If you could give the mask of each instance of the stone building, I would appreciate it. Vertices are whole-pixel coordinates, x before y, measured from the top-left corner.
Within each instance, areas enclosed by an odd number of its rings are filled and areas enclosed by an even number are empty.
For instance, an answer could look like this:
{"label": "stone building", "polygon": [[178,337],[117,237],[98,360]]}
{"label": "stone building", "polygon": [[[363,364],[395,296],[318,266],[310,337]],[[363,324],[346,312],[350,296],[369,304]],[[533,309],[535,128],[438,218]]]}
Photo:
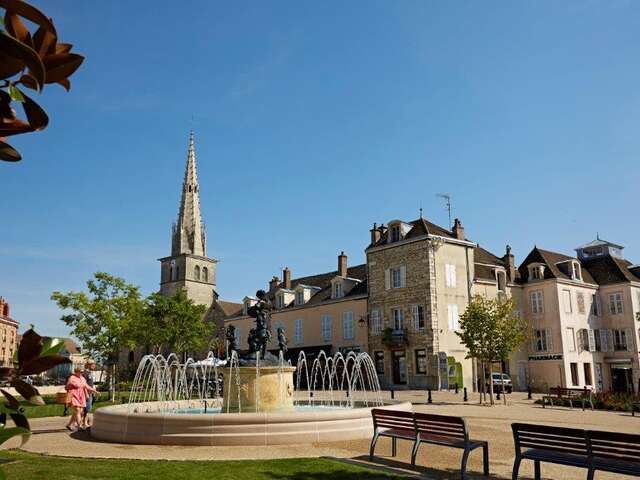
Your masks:
{"label": "stone building", "polygon": [[[284,327],[289,342],[288,358],[295,364],[301,349],[309,359],[315,358],[323,350],[328,356],[338,352],[342,353],[368,351],[368,337],[366,328],[367,298],[366,267],[364,264],[351,267],[347,267],[347,256],[342,252],[338,257],[338,269],[330,272],[292,279],[290,268],[285,268],[282,273],[282,280],[274,276],[269,283],[268,295],[274,306],[272,314],[272,350],[277,350],[276,332],[279,327]],[[232,314],[224,317],[224,326],[233,325],[236,329],[236,341],[240,349],[248,349],[247,338],[249,331],[254,325],[254,319],[247,316],[247,309],[257,301],[254,297],[246,296],[241,304],[236,304],[236,311]]]}
{"label": "stone building", "polygon": [[10,316],[10,304],[2,297],[0,297],[0,337],[1,341],[0,346],[0,366],[11,366],[13,363],[13,357],[17,344],[17,331],[19,323]]}

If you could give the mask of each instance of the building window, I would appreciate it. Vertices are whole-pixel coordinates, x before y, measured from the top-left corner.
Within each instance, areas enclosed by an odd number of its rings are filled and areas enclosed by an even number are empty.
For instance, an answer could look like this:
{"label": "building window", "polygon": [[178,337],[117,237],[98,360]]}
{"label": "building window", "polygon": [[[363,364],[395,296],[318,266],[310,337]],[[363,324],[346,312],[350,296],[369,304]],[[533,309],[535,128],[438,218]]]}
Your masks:
{"label": "building window", "polygon": [[506,290],[506,274],[504,271],[498,270],[496,272],[496,276],[498,291],[503,292],[507,291]]}
{"label": "building window", "polygon": [[344,312],[342,316],[343,328],[343,338],[346,340],[352,340],[354,337],[354,331],[353,312]]}
{"label": "building window", "polygon": [[537,314],[541,314],[544,312],[543,301],[543,292],[540,290],[531,292],[530,297],[531,307],[532,313]]}
{"label": "building window", "polygon": [[374,335],[379,335],[382,331],[382,319],[380,315],[380,311],[376,309],[371,311],[370,319],[371,323],[371,333]]}
{"label": "building window", "polygon": [[415,360],[416,374],[424,375],[427,373],[427,369],[426,350],[422,349],[418,350],[415,350]]}
{"label": "building window", "polygon": [[209,281],[208,276],[208,269],[207,267],[203,267],[202,270],[202,281],[207,282]]}
{"label": "building window", "polygon": [[550,329],[537,329],[533,331],[532,342],[532,348],[534,352],[547,352],[551,351],[551,336]]}
{"label": "building window", "polygon": [[236,325],[234,331],[235,342],[238,349],[239,347],[240,349],[242,342],[241,331],[240,327]]}
{"label": "building window", "polygon": [[593,385],[591,368],[591,364],[589,363],[584,363],[583,365],[584,371],[585,385],[589,386]]}
{"label": "building window", "polygon": [[276,298],[276,308],[280,309],[284,308],[284,296],[283,294],[279,294]]}
{"label": "building window", "polygon": [[199,281],[200,279],[200,267],[196,265],[194,269],[194,279]]}
{"label": "building window", "polygon": [[396,242],[400,240],[400,233],[401,233],[399,224],[395,226],[392,226],[390,230],[390,234],[391,242]]}
{"label": "building window", "polygon": [[574,352],[576,351],[576,347],[575,334],[574,328],[567,328],[566,331],[566,338],[568,350],[570,352]]}
{"label": "building window", "polygon": [[600,310],[601,312],[600,305],[600,299],[599,295],[595,294],[592,294],[591,313],[595,316],[600,316]]}
{"label": "building window", "polygon": [[622,351],[627,350],[627,343],[628,339],[626,337],[626,331],[619,329],[613,329],[613,345],[615,351]]}
{"label": "building window", "polygon": [[578,386],[579,384],[578,371],[578,367],[577,363],[570,363],[571,381],[573,386]]}
{"label": "building window", "polygon": [[403,313],[402,309],[398,308],[394,308],[393,310],[392,308],[393,327],[395,330],[399,330],[403,329]]}
{"label": "building window", "polygon": [[576,262],[572,262],[571,266],[572,268],[571,274],[571,278],[575,280],[582,280],[581,269],[581,268],[580,264]]}
{"label": "building window", "polygon": [[375,351],[374,353],[375,369],[377,374],[380,375],[384,375],[384,352],[382,351]]}
{"label": "building window", "polygon": [[609,295],[609,308],[610,314],[614,315],[623,314],[623,301],[622,292],[617,292]]}
{"label": "building window", "polygon": [[583,314],[585,313],[585,302],[584,293],[580,292],[577,292],[576,294],[578,309],[578,313]]}
{"label": "building window", "polygon": [[401,288],[402,286],[402,282],[401,269],[399,268],[393,268],[395,269],[391,269],[392,287],[393,288]]}
{"label": "building window", "polygon": [[302,319],[296,319],[295,321],[294,334],[294,342],[298,344],[302,343],[303,339],[303,332]]}
{"label": "building window", "polygon": [[572,313],[572,309],[571,294],[570,290],[563,290],[563,296],[564,312],[567,313]]}
{"label": "building window", "polygon": [[299,305],[304,305],[304,291],[302,290],[300,290],[296,292],[296,305],[301,306]]}
{"label": "building window", "polygon": [[445,278],[446,286],[449,287],[456,287],[456,266],[452,264],[445,264]]}
{"label": "building window", "polygon": [[458,304],[447,305],[448,317],[448,322],[449,330],[454,331],[459,331],[459,319]]}
{"label": "building window", "polygon": [[173,266],[170,266],[169,269],[169,280],[171,281],[175,280],[174,271]]}
{"label": "building window", "polygon": [[393,268],[385,270],[385,289],[387,290],[393,288],[393,289],[405,287],[406,281],[406,269],[403,265],[399,267]]}
{"label": "building window", "polygon": [[332,338],[332,317],[329,315],[322,315],[321,319],[322,335],[324,341],[330,341]]}
{"label": "building window", "polygon": [[424,330],[425,326],[424,313],[424,309],[422,305],[412,305],[412,312],[413,326],[415,330]]}
{"label": "building window", "polygon": [[333,298],[339,298],[343,297],[343,292],[342,283],[340,282],[336,282],[334,283],[333,292]]}
{"label": "building window", "polygon": [[544,278],[544,266],[540,265],[537,265],[529,267],[530,277],[533,280],[540,280]]}

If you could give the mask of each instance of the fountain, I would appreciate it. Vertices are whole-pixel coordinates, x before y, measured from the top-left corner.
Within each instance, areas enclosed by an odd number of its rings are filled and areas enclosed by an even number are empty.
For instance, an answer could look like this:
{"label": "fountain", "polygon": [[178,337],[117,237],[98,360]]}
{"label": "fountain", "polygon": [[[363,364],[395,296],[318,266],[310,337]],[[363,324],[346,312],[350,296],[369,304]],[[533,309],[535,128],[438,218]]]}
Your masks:
{"label": "fountain", "polygon": [[197,445],[267,445],[322,442],[370,438],[372,430],[370,409],[374,407],[407,410],[412,408],[410,402],[383,402],[373,361],[368,354],[351,352],[329,356],[322,352],[310,363],[302,350],[294,367],[285,358],[287,348],[284,330],[278,329],[278,356],[266,351],[271,338],[269,327],[271,305],[263,291],[257,291],[258,303],[248,311],[256,320],[256,327],[248,334],[249,352],[241,355],[235,344],[235,332],[231,325],[227,331],[227,360],[218,359],[211,351],[201,362],[190,358],[182,363],[176,355],[148,355],[142,358],[134,379],[128,403],[99,409],[96,413],[91,433],[95,439],[115,442],[145,444]]}

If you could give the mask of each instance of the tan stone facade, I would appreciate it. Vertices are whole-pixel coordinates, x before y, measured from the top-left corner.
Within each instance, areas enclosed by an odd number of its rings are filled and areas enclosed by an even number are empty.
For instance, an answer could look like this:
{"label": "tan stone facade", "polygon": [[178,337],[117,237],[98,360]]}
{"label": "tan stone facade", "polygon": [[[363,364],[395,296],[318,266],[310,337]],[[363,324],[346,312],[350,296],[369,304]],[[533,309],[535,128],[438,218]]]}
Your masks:
{"label": "tan stone facade", "polygon": [[13,356],[17,346],[17,330],[19,325],[17,321],[11,318],[10,313],[10,306],[3,297],[0,297],[0,365],[5,366],[9,366],[13,365]]}

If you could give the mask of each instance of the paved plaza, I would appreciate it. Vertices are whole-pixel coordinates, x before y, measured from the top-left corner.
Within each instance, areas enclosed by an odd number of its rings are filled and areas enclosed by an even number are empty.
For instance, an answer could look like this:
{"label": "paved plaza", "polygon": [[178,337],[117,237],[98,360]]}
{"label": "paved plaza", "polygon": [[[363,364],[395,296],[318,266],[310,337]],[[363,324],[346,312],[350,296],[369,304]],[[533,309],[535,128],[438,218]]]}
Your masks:
{"label": "paved plaza", "polygon": [[[477,404],[477,394],[471,394],[468,402],[464,404],[462,392],[456,395],[452,392],[433,392],[433,404],[427,405],[425,392],[403,391],[394,393],[396,400],[407,400],[412,402],[416,411],[462,416],[468,420],[472,438],[489,441],[492,478],[511,478],[514,450],[510,424],[517,421],[635,433],[640,429],[640,419],[627,413],[561,408],[544,408],[526,399],[526,394],[515,393],[509,397],[509,405],[481,406]],[[318,457],[330,457],[370,465],[367,456],[369,441],[338,442],[327,444],[272,446],[258,448],[214,447],[201,446],[197,447],[130,445],[95,442],[86,431],[69,434],[64,428],[66,418],[52,417],[32,420],[33,436],[23,449],[31,452],[51,455],[111,458],[184,460],[231,460]],[[378,456],[373,463],[383,467],[435,479],[459,478],[460,450],[423,444],[420,448],[416,469],[410,469],[409,463],[411,442],[399,441],[397,458],[390,457],[390,441],[384,438],[379,441],[377,449]],[[586,478],[586,471],[552,465],[542,465],[543,478],[556,479]],[[470,478],[481,478],[481,453],[477,451],[471,455],[468,469]],[[521,471],[522,478],[532,477],[533,465],[524,461]],[[625,476],[598,472],[596,479],[624,479]],[[390,392],[383,392],[388,399]]]}

